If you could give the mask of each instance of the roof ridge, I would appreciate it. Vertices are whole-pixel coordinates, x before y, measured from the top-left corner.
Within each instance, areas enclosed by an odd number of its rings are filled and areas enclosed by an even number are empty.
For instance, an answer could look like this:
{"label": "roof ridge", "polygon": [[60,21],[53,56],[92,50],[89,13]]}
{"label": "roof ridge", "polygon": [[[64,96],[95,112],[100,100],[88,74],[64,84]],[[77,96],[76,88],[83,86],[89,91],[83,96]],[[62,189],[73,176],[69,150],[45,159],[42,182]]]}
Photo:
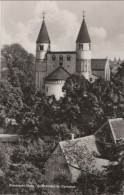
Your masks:
{"label": "roof ridge", "polygon": [[[71,76],[70,73],[66,69],[61,66],[59,66],[52,72],[46,78],[46,80],[51,80],[50,78],[52,75],[54,75],[55,72],[58,71],[59,69],[63,70],[68,76]],[[52,78],[52,80],[56,80],[57,79],[57,80],[66,80],[67,79],[66,76],[63,74],[64,75],[64,78],[62,78],[63,76],[62,76],[62,73],[61,76],[60,76],[61,78],[57,78],[55,79],[55,78]],[[61,72],[59,72],[59,75]],[[62,76],[62,77],[61,76]]]}
{"label": "roof ridge", "polygon": [[111,118],[113,119],[107,119],[111,122],[112,121],[120,120],[123,120],[123,118]]}
{"label": "roof ridge", "polygon": [[69,74],[70,77],[71,75],[65,68],[61,66],[62,69],[68,74]]}
{"label": "roof ridge", "polygon": [[86,138],[84,139],[91,137],[96,137],[93,135],[88,135],[90,136],[86,136],[82,137],[69,140],[67,140],[59,142],[60,143],[64,142],[63,143],[65,142],[76,141],[77,141],[81,139],[82,139]]}

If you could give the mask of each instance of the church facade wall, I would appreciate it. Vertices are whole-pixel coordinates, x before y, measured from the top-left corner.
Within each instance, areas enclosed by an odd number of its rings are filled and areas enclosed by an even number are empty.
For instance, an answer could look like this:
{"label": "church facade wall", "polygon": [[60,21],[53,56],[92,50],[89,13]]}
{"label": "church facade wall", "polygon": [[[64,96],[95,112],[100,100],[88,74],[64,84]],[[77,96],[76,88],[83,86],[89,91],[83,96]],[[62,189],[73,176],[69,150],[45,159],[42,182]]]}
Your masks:
{"label": "church facade wall", "polygon": [[[56,53],[52,52],[54,53],[48,53],[47,56],[47,75],[48,75],[52,72],[58,67],[61,66],[67,70],[70,74],[74,74],[76,71],[76,52],[74,53],[64,53],[58,52],[60,53]],[[70,61],[69,59],[70,56]]]}

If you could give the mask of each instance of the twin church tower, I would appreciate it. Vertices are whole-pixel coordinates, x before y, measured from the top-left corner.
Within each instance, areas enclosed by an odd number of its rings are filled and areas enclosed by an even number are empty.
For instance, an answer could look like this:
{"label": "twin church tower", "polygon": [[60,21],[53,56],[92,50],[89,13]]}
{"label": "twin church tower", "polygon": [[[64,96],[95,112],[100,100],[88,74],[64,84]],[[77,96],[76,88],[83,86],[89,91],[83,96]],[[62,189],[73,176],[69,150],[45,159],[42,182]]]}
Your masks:
{"label": "twin church tower", "polygon": [[39,90],[45,90],[47,96],[48,95],[55,95],[56,99],[58,99],[62,96],[64,95],[62,88],[66,80],[69,76],[73,74],[84,75],[85,78],[91,82],[100,77],[102,77],[108,80],[110,79],[110,69],[107,62],[107,59],[91,59],[91,42],[89,34],[87,28],[85,20],[85,16],[83,14],[83,20],[77,37],[76,44],[76,51],[51,51],[51,44],[50,40],[46,26],[44,17],[43,15],[43,20],[42,24],[36,43],[36,54],[35,75],[35,83]]}

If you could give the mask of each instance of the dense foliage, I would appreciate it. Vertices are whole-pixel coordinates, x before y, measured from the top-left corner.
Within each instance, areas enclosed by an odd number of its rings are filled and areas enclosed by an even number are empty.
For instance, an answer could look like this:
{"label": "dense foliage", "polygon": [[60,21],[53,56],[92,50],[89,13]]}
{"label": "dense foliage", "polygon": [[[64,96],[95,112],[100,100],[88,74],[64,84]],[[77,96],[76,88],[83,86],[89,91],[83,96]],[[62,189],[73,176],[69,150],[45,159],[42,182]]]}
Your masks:
{"label": "dense foliage", "polygon": [[[12,45],[5,45],[2,49],[1,55],[2,67],[2,80],[0,83],[0,126],[4,126],[5,119],[6,117],[16,119],[18,124],[17,133],[23,135],[24,141],[15,146],[0,144],[0,192],[5,193],[37,193],[39,192],[37,188],[24,188],[20,189],[16,188],[10,188],[8,184],[24,184],[26,183],[35,185],[44,183],[44,163],[55,147],[59,140],[70,139],[70,134],[74,133],[76,137],[81,136],[85,136],[93,134],[108,118],[119,117],[124,117],[124,63],[122,63],[116,74],[112,78],[111,83],[102,79],[98,79],[93,83],[89,82],[82,76],[73,75],[67,79],[63,88],[65,92],[65,96],[58,101],[53,97],[47,97],[44,93],[37,90],[34,84],[34,56],[26,51],[19,44],[14,44]],[[115,190],[117,192],[122,189],[123,175],[122,167],[123,161],[123,155],[121,150],[121,160],[118,160],[121,148],[123,148],[123,144],[117,146],[111,152],[113,155],[114,159],[110,157],[110,161],[118,161],[116,165],[111,164],[107,169],[107,174],[99,175],[91,174],[87,170],[87,174],[81,178],[78,184],[79,194],[81,190],[87,194],[114,193]],[[54,136],[53,142],[43,142],[43,136]],[[59,182],[61,183],[62,178],[59,178]],[[115,177],[117,173],[120,177]],[[90,162],[90,157],[88,161]]]}

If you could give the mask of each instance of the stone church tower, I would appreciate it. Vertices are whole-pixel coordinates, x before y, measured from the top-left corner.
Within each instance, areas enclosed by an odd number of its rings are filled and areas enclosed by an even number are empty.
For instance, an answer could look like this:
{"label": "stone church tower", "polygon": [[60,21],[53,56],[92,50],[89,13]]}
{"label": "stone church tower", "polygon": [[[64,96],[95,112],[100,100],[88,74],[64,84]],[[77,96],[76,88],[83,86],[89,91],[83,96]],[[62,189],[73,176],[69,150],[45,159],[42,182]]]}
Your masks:
{"label": "stone church tower", "polygon": [[65,92],[63,90],[63,86],[67,79],[69,77],[74,74],[81,75],[82,75],[88,80],[93,83],[97,78],[102,78],[106,80],[110,80],[110,67],[108,61],[109,60],[105,58],[99,59],[92,59],[91,56],[91,42],[87,27],[85,20],[85,16],[83,14],[83,19],[81,25],[77,38],[76,43],[76,50],[74,51],[51,51],[50,46],[50,40],[46,26],[44,18],[44,12],[43,15],[43,20],[39,34],[36,43],[36,53],[35,74],[35,83],[37,88],[42,91],[43,90],[46,94],[48,96],[54,95],[57,99],[64,96]]}
{"label": "stone church tower", "polygon": [[76,72],[80,75],[84,75],[84,77],[90,81],[92,73],[91,72],[91,42],[87,28],[84,15],[83,16],[83,20],[81,26],[76,42]]}
{"label": "stone church tower", "polygon": [[44,20],[44,16],[43,15],[43,20],[41,28],[36,42],[36,71],[35,81],[36,85],[39,89],[44,89],[44,81],[47,75],[47,52],[51,51],[50,50],[50,40],[47,30],[46,25]]}

